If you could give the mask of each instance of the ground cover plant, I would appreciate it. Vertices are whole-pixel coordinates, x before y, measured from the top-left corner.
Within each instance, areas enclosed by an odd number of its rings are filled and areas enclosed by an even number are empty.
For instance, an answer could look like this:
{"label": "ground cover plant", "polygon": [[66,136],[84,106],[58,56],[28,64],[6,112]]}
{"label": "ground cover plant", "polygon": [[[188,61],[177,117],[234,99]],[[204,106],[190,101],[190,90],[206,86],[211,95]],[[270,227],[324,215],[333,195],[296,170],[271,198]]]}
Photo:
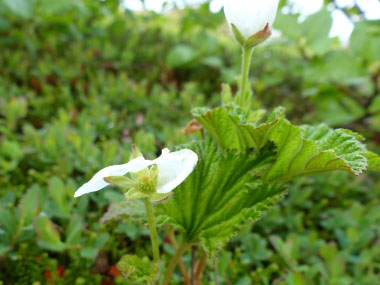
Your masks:
{"label": "ground cover plant", "polygon": [[[207,5],[163,15],[146,12],[139,14],[121,10],[117,1],[41,1],[0,1],[0,46],[0,261],[0,280],[5,284],[140,284],[156,282],[174,284],[378,284],[379,278],[379,175],[378,143],[379,91],[379,22],[362,20],[356,23],[349,47],[344,47],[335,39],[328,38],[331,22],[331,5],[298,24],[296,15],[279,13],[274,25],[283,35],[254,48],[253,67],[249,66],[250,48],[265,39],[269,32],[274,5],[258,30],[245,30],[233,16],[245,1],[231,7],[227,21],[234,26],[230,32],[223,13],[211,14]],[[197,155],[196,165],[168,196],[155,197],[160,175],[159,163],[151,164],[149,172],[125,177],[111,173],[105,180],[119,187],[112,187],[74,199],[74,193],[101,168],[141,158],[141,153],[153,161],[166,146],[174,153],[186,149]],[[153,226],[150,202],[153,198],[157,234],[148,232]],[[246,54],[241,78],[239,42]],[[148,178],[148,191],[142,187],[141,178]],[[343,9],[348,15],[357,13],[356,6],[349,10]],[[141,151],[130,152],[134,143]],[[368,170],[374,173],[357,176]]]}

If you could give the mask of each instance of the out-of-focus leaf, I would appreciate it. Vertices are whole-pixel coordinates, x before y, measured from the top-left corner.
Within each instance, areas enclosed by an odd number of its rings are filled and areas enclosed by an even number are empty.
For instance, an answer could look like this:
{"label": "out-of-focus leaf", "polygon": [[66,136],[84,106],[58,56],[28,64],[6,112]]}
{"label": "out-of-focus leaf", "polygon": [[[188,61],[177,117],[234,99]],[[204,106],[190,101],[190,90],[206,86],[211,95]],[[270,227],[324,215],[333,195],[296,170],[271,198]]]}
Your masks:
{"label": "out-of-focus leaf", "polygon": [[192,47],[185,45],[182,44],[175,47],[171,50],[167,56],[166,60],[166,64],[171,68],[175,68],[183,66],[188,64],[195,60],[198,55],[198,54]]}
{"label": "out-of-focus leaf", "polygon": [[107,211],[103,216],[100,221],[103,223],[116,219],[121,219],[127,217],[133,220],[137,220],[143,222],[145,222],[146,218],[146,213],[144,204],[143,200],[139,199],[141,200],[127,201],[120,203],[115,203],[110,205]]}
{"label": "out-of-focus leaf", "polygon": [[8,235],[12,237],[13,236],[14,236],[17,230],[17,227],[18,223],[16,219],[12,213],[9,209],[5,209],[4,207],[0,206],[0,224],[5,230]]}
{"label": "out-of-focus leaf", "polygon": [[150,260],[146,257],[141,258],[135,255],[124,255],[117,265],[118,269],[122,272],[123,276],[127,279],[133,284],[152,284],[155,278],[156,270]]}
{"label": "out-of-focus leaf", "polygon": [[54,224],[48,217],[44,216],[37,216],[34,221],[34,227],[38,237],[38,243],[41,247],[54,251],[62,251],[66,249],[66,245],[62,242],[58,230]]}
{"label": "out-of-focus leaf", "polygon": [[332,17],[330,12],[323,8],[322,10],[308,17],[301,25],[306,41],[305,45],[306,45],[307,49],[316,54],[322,54],[326,52],[330,44],[330,40],[328,36],[330,32],[332,25]]}
{"label": "out-of-focus leaf", "polygon": [[380,20],[376,20],[374,21],[361,21],[355,24],[355,28],[351,37],[350,44],[351,47],[358,56],[363,58],[371,62],[379,61],[380,59],[379,46],[380,48]]}
{"label": "out-of-focus leaf", "polygon": [[71,219],[67,229],[66,244],[75,245],[79,245],[80,243],[81,238],[83,229],[83,226],[81,217],[77,215],[73,215]]}
{"label": "out-of-focus leaf", "polygon": [[27,225],[31,223],[36,215],[40,212],[41,208],[41,200],[42,202],[40,189],[37,187],[33,187],[28,190],[28,191],[23,197],[19,206],[21,214],[24,220],[24,224]]}
{"label": "out-of-focus leaf", "polygon": [[65,184],[63,182],[60,178],[56,177],[52,177],[49,181],[48,189],[51,197],[55,203],[58,208],[59,212],[58,214],[64,215],[65,217],[69,216],[72,203],[72,201],[68,201],[67,197],[66,188]]}
{"label": "out-of-focus leaf", "polygon": [[10,11],[16,15],[25,19],[31,18],[32,17],[34,12],[35,0],[2,0],[5,5]]}

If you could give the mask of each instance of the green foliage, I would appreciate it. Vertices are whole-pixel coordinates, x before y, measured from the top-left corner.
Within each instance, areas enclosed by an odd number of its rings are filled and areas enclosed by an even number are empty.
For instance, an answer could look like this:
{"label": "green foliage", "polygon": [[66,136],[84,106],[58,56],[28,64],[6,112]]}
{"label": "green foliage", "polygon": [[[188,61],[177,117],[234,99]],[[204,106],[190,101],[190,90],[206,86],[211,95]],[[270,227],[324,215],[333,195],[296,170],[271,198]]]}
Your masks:
{"label": "green foliage", "polygon": [[[110,220],[101,217],[123,199],[123,194],[110,186],[106,191],[76,200],[72,199],[73,192],[103,166],[128,162],[132,142],[138,145],[152,159],[163,147],[185,143],[188,139],[177,134],[192,119],[189,110],[202,105],[217,106],[222,83],[227,82],[233,92],[237,89],[235,82],[240,70],[240,54],[226,27],[223,13],[210,13],[208,4],[163,15],[149,12],[135,13],[119,9],[117,1],[77,0],[73,1],[25,0],[0,0],[0,284],[31,284],[35,282],[61,284],[130,284],[119,277],[113,278],[109,270],[125,253],[148,257],[150,246],[142,209],[129,204],[122,215]],[[232,284],[323,284],[328,283],[377,284],[379,279],[379,187],[377,174],[350,178],[341,171],[328,175],[320,175],[290,183],[288,197],[277,204],[252,229],[249,224],[218,254],[219,281]],[[347,47],[327,37],[331,16],[328,8],[299,23],[299,15],[280,14],[275,25],[282,35],[255,49],[250,81],[254,90],[254,110],[286,106],[288,119],[298,125],[326,123],[330,126],[346,128],[359,132],[367,139],[369,152],[365,153],[369,170],[379,171],[378,147],[379,115],[379,84],[378,21],[359,20]],[[248,115],[244,123],[258,126],[263,110]],[[213,265],[209,262],[204,277],[204,283],[214,282]],[[211,244],[224,243],[230,233],[220,231],[222,238],[216,241],[207,236]],[[264,134],[278,122],[273,119],[261,125]],[[173,254],[173,247],[161,241],[161,251]],[[59,266],[66,267],[64,279],[55,273]],[[240,145],[226,133],[221,141]],[[263,152],[265,140],[252,143]],[[230,130],[234,130],[244,115],[232,111],[239,118]],[[224,103],[232,102],[228,91],[224,93]],[[175,272],[173,282],[182,283],[179,273]],[[46,268],[52,273],[52,281],[45,277]],[[349,15],[358,10],[354,7],[347,10]],[[277,247],[272,242],[272,236],[277,236]],[[199,139],[199,135],[194,133],[189,139]],[[188,264],[191,256],[185,255],[184,260]],[[307,130],[301,127],[301,133],[304,137]],[[166,240],[161,230],[160,241]],[[164,258],[162,269],[167,265]],[[175,197],[181,193],[177,188]]]}

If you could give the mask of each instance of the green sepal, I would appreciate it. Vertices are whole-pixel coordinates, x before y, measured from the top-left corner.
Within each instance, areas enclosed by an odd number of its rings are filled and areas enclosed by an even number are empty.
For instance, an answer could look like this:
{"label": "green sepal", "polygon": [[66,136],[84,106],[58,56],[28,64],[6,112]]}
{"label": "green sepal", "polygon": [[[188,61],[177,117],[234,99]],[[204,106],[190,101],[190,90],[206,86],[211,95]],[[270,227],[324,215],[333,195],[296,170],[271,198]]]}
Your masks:
{"label": "green sepal", "polygon": [[117,264],[117,268],[118,268],[126,279],[130,282],[132,282],[128,284],[152,284],[155,280],[156,273],[158,269],[152,263],[147,256],[141,258],[135,255],[124,255],[121,259]]}
{"label": "green sepal", "polygon": [[139,157],[143,157],[143,155],[136,145],[133,144],[132,147],[132,151],[130,155],[130,160],[131,160],[135,159]]}
{"label": "green sepal", "polygon": [[125,176],[112,176],[108,177],[103,178],[106,182],[124,190],[133,188],[137,186],[138,185],[138,181],[135,180],[127,177]]}
{"label": "green sepal", "polygon": [[127,201],[131,201],[139,199],[141,199],[145,198],[150,197],[150,194],[144,193],[138,190],[138,189],[132,188],[134,189],[131,189],[125,193],[125,198]]}
{"label": "green sepal", "polygon": [[240,45],[243,46],[245,45],[246,40],[239,30],[238,29],[234,24],[231,24],[232,31],[234,35],[235,38]]}
{"label": "green sepal", "polygon": [[171,192],[169,193],[155,193],[149,196],[149,200],[152,202],[161,202],[168,199],[169,198],[174,194]]}

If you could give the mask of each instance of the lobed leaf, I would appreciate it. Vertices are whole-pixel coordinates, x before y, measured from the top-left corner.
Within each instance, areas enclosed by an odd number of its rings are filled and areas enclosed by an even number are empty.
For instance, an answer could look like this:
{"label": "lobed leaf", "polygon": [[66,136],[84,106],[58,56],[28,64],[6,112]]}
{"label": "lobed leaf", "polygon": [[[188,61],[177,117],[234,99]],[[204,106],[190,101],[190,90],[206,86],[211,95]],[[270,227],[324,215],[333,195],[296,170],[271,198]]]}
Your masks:
{"label": "lobed leaf", "polygon": [[260,154],[251,153],[239,154],[234,151],[220,152],[214,142],[209,140],[204,142],[196,142],[186,146],[198,154],[199,160],[194,172],[176,189],[172,198],[158,205],[157,209],[162,218],[166,218],[183,232],[185,239],[189,242],[201,242],[208,252],[212,254],[222,247],[240,228],[243,224],[250,220],[258,220],[275,203],[283,197],[284,188],[275,184],[266,184],[261,182],[258,176],[270,163],[274,152],[268,150]]}
{"label": "lobed leaf", "polygon": [[344,170],[356,175],[361,174],[367,167],[366,148],[359,140],[363,139],[351,131],[341,129],[333,130],[323,124],[317,127],[307,126],[299,127],[293,125],[284,118],[284,108],[278,108],[272,113],[266,123],[259,125],[245,122],[244,117],[229,105],[209,111],[197,110],[193,113],[196,118],[210,133],[222,149],[234,149],[240,152],[249,152],[252,148],[259,152],[269,142],[275,143],[277,154],[276,159],[267,172],[265,179],[272,182],[285,182],[298,177],[334,170]]}

